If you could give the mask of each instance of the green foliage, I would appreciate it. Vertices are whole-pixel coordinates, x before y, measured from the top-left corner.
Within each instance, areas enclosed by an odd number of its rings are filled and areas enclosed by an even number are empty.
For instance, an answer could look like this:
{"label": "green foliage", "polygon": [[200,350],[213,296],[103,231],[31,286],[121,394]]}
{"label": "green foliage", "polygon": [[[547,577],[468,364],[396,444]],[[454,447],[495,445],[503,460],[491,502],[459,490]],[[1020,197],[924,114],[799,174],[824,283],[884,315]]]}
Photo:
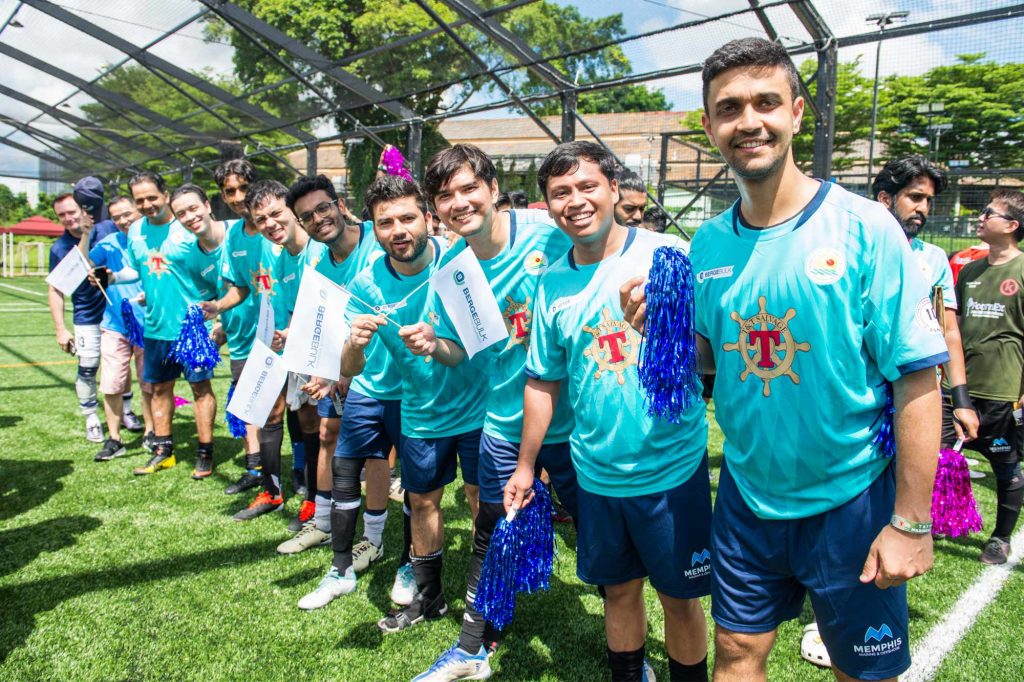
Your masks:
{"label": "green foliage", "polygon": [[9,226],[27,218],[35,213],[29,203],[25,193],[14,194],[12,190],[6,185],[0,183],[0,225]]}
{"label": "green foliage", "polygon": [[[577,110],[582,114],[659,111],[671,110],[672,104],[661,89],[652,89],[642,85],[623,86],[597,91],[580,93],[577,104]],[[550,99],[539,103],[532,108],[542,115],[556,115],[561,113],[561,99]]]}
{"label": "green foliage", "polygon": [[[835,128],[833,162],[833,170],[840,171],[851,167],[858,162],[854,150],[856,143],[868,139],[870,134],[873,80],[860,74],[860,56],[853,61],[838,64],[835,102]],[[810,168],[813,157],[814,135],[815,131],[813,110],[806,104],[800,132],[794,139],[794,156],[798,164],[806,170]],[[808,59],[801,66],[801,74],[805,82],[814,74],[817,65]],[[809,87],[812,97],[817,94],[817,82]]]}

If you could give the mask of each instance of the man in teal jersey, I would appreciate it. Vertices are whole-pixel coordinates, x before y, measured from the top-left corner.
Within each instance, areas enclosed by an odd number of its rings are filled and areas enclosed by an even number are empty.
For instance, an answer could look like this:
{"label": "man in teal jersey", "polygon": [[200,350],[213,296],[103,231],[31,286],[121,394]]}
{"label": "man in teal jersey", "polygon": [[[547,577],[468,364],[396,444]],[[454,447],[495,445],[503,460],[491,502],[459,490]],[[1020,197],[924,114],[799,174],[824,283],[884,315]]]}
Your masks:
{"label": "man in teal jersey", "polygon": [[[220,313],[229,351],[232,386],[238,381],[255,338],[260,301],[259,291],[252,274],[259,271],[264,240],[253,222],[244,201],[249,187],[255,179],[255,170],[247,159],[231,159],[219,165],[214,172],[214,178],[225,204],[238,218],[228,229],[221,265],[222,290],[232,285],[247,293],[238,305],[226,311],[212,310],[209,304],[203,305],[208,313]],[[246,467],[239,479],[225,488],[225,493],[231,495],[259,486],[261,469],[258,434],[258,428],[247,424],[244,442]]]}
{"label": "man in teal jersey", "polygon": [[[348,591],[344,575],[350,565],[357,574],[383,556],[383,533],[386,522],[389,483],[388,451],[398,444],[398,430],[389,436],[384,413],[397,412],[401,393],[401,378],[384,346],[375,338],[367,352],[367,367],[356,377],[339,381],[314,377],[305,389],[319,402],[321,449],[313,523],[306,526],[294,539],[277,548],[280,553],[300,551],[314,543],[331,540],[334,553],[331,567],[316,589],[299,600],[300,609],[318,609]],[[312,240],[308,248],[317,260],[316,270],[335,283],[348,289],[356,275],[385,254],[373,234],[373,222],[355,223],[327,177],[321,176],[302,178],[290,187],[288,202]],[[366,467],[366,501],[363,539],[353,546],[356,518],[360,502],[359,484],[362,467]],[[411,565],[405,548],[392,594],[399,597],[404,584],[411,581]],[[409,518],[403,515],[408,534]],[[411,601],[411,592],[403,602]]]}
{"label": "man in teal jersey", "polygon": [[[797,72],[782,46],[762,39],[747,38],[726,43],[704,62],[704,129],[733,171],[741,197],[732,208],[701,226],[690,251],[696,279],[696,330],[707,342],[701,358],[717,370],[713,401],[726,442],[713,523],[712,615],[716,623],[715,680],[762,680],[778,624],[798,616],[808,592],[837,679],[893,680],[910,665],[906,581],[931,568],[930,505],[939,444],[940,400],[934,369],[949,358],[926,283],[898,223],[882,205],[802,174],[793,161],[791,142],[800,127],[804,106]],[[621,290],[627,319],[642,329],[645,297],[634,279]]]}
{"label": "man in teal jersey", "polygon": [[[299,228],[294,214],[285,203],[288,189],[279,181],[263,180],[251,185],[245,201],[253,221],[265,239],[263,261],[274,261],[267,272],[257,272],[257,287],[266,290],[273,306],[275,327],[271,349],[279,353],[283,351],[296,301],[303,267],[308,263],[315,266],[307,257],[308,234]],[[295,411],[300,422],[307,462],[306,472],[317,470],[314,459],[310,468],[310,458],[316,458],[319,449],[318,418],[315,405],[307,404],[297,376],[290,372],[288,380],[259,435],[263,472],[263,490],[248,507],[235,514],[235,520],[245,521],[282,508],[284,503],[280,479],[284,416],[286,408]]]}
{"label": "man in teal jersey", "polygon": [[[458,366],[464,353],[459,344],[436,338],[437,351],[427,358],[419,347],[438,319],[428,290],[429,279],[438,266],[445,247],[426,232],[431,216],[419,185],[399,177],[387,176],[376,179],[367,190],[365,205],[373,217],[375,235],[389,257],[381,258],[352,281],[349,312],[352,316],[352,330],[342,354],[342,375],[355,377],[365,371],[369,344],[378,336],[401,374],[401,441],[399,447],[404,488],[408,491],[412,516],[412,561],[418,592],[410,604],[379,621],[378,626],[383,632],[397,632],[426,620],[443,616],[448,610],[441,584],[443,540],[443,520],[440,503],[444,487],[455,479],[457,463],[461,464],[467,495],[475,519],[477,503],[477,465],[486,386],[469,362]],[[358,487],[353,492],[349,473],[349,485],[342,500],[358,499]],[[343,574],[351,589],[355,587],[354,571]]]}
{"label": "man in teal jersey", "polygon": [[[106,419],[109,435],[102,448],[95,456],[95,461],[108,461],[126,453],[121,436],[121,426],[134,431],[129,418],[131,405],[124,397],[131,397],[131,368],[133,360],[139,377],[146,434],[144,440],[152,437],[152,415],[151,408],[152,386],[142,381],[143,350],[129,342],[121,309],[122,301],[128,299],[138,320],[145,314],[137,299],[142,293],[141,285],[137,282],[112,284],[105,288],[108,300],[101,323],[100,350],[101,368],[99,390],[103,394]],[[131,199],[116,195],[108,204],[109,217],[117,227],[117,231],[103,238],[90,248],[91,227],[84,224],[79,247],[91,264],[106,271],[120,271],[127,261],[127,232],[132,223],[140,217]]]}
{"label": "man in teal jersey", "polygon": [[927,282],[942,289],[943,307],[943,332],[950,355],[950,360],[946,367],[946,390],[954,407],[954,428],[957,437],[969,441],[977,438],[979,419],[968,392],[962,345],[957,315],[958,308],[951,267],[941,247],[919,240],[917,235],[926,223],[936,195],[944,191],[948,183],[945,173],[928,162],[924,157],[914,155],[888,161],[872,182],[872,195],[886,207],[900,223]]}
{"label": "man in teal jersey", "polygon": [[205,298],[183,262],[196,239],[175,220],[169,204],[169,196],[162,176],[149,171],[144,171],[131,178],[129,184],[136,206],[143,217],[130,228],[128,238],[128,265],[141,282],[146,302],[144,329],[144,380],[154,385],[152,402],[155,433],[153,455],[147,465],[133,470],[135,475],[146,475],[175,466],[171,428],[174,411],[174,381],[183,374],[192,387],[198,440],[200,447],[197,465],[212,451],[213,422],[216,410],[216,400],[210,385],[212,371],[192,372],[169,358],[170,351],[179,334],[188,306]]}
{"label": "man in teal jersey", "polygon": [[697,395],[676,423],[652,419],[647,413],[637,371],[641,337],[621,318],[618,291],[625,281],[649,271],[656,247],[685,248],[681,239],[619,224],[615,211],[618,196],[614,157],[602,147],[590,142],[563,143],[548,155],[537,174],[553,220],[572,242],[572,248],[548,267],[539,284],[529,351],[519,463],[505,489],[505,507],[528,504],[537,457],[553,419],[560,394],[566,392],[576,421],[569,442],[579,484],[577,507],[578,541],[577,572],[582,581],[604,587],[608,662],[613,680],[649,680],[654,675],[645,661],[646,619],[643,598],[644,578],[649,578],[661,601],[665,616],[665,638],[672,680],[707,680],[706,624],[699,598],[709,593],[711,500],[706,451],[707,435],[704,404]]}
{"label": "man in teal jersey", "polygon": [[[472,559],[467,580],[466,612],[458,640],[416,681],[471,679],[490,674],[487,646],[497,638],[497,632],[486,633],[486,622],[474,606],[478,579],[495,525],[505,514],[503,503],[505,485],[516,469],[523,426],[523,394],[527,379],[525,372],[538,283],[548,265],[568,253],[572,242],[550,222],[538,222],[526,211],[496,211],[499,192],[494,164],[480,149],[471,145],[456,145],[437,154],[428,165],[424,180],[427,193],[443,223],[465,240],[445,255],[442,265],[469,247],[477,258],[499,304],[508,334],[508,340],[485,349],[475,364],[487,372],[488,392],[479,461],[480,509],[476,519]],[[576,475],[570,458],[569,437],[574,426],[567,393],[562,394],[538,457],[538,465],[548,471],[561,501],[575,518],[576,512]],[[459,337],[443,307],[437,306],[440,318],[435,335],[459,343]]]}

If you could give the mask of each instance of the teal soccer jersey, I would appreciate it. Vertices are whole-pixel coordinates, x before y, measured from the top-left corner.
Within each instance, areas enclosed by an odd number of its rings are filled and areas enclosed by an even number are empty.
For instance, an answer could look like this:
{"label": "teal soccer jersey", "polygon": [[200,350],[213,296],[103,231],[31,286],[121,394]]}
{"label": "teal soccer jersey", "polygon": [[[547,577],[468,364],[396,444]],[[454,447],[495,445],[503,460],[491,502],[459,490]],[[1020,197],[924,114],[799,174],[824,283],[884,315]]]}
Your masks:
{"label": "teal soccer jersey", "polygon": [[684,412],[678,424],[653,419],[647,415],[644,392],[640,386],[637,369],[641,337],[623,319],[619,301],[619,287],[629,279],[648,274],[656,247],[663,246],[683,247],[680,239],[630,227],[621,252],[597,264],[576,265],[571,251],[554,262],[540,280],[526,374],[543,381],[562,381],[561,392],[567,393],[576,421],[569,443],[580,486],[588,492],[609,497],[629,497],[659,493],[680,485],[692,475],[704,457],[707,441],[705,406],[702,400]]}
{"label": "teal soccer jersey", "polygon": [[312,267],[316,267],[316,260],[320,254],[313,254],[313,260],[310,259],[309,245],[315,243],[311,241],[297,254],[292,256],[286,249],[274,245],[268,241],[264,244],[271,257],[277,251],[277,255],[273,267],[272,285],[273,293],[271,300],[274,310],[274,321],[276,330],[283,330],[289,328],[291,317],[295,308],[303,269],[307,263]]}
{"label": "teal soccer jersey", "polygon": [[927,243],[915,238],[910,241],[911,250],[918,264],[926,282],[933,287],[942,286],[944,308],[956,310],[958,308],[954,288],[952,271],[944,250],[933,244]]}
{"label": "teal soccer jersey", "polygon": [[724,454],[731,473],[747,505],[762,519],[791,519],[809,517],[840,506],[865,490],[891,462],[873,442],[882,425],[888,384],[913,371],[940,365],[949,358],[931,302],[929,287],[898,223],[884,207],[830,183],[823,183],[814,198],[796,218],[764,230],[745,227],[737,205],[701,226],[693,241],[691,256],[697,283],[697,331],[709,340],[716,367],[714,398],[717,419],[725,435]]}
{"label": "teal soccer jersey", "polygon": [[[390,322],[378,330],[377,334],[392,358],[401,376],[401,426],[403,435],[416,438],[441,438],[463,434],[482,428],[487,385],[480,375],[475,362],[464,362],[453,368],[448,368],[429,357],[414,356],[407,348],[398,334],[398,326]],[[370,305],[402,326],[423,322],[437,326],[438,314],[430,304],[431,296],[428,280],[437,269],[444,251],[440,242],[431,237],[427,248],[433,248],[434,256],[431,265],[415,276],[409,277],[400,274],[393,268],[388,257],[378,258],[375,263],[356,277],[349,288],[353,296],[348,309],[349,317],[373,313],[363,303]]]}
{"label": "teal soccer jersey", "polygon": [[218,284],[218,297],[222,297],[231,286],[248,287],[250,293],[240,304],[221,314],[221,320],[226,337],[230,357],[234,360],[240,360],[248,357],[255,337],[259,307],[259,300],[248,277],[238,277],[235,270],[233,252],[242,251],[239,260],[246,258],[248,246],[247,241],[252,240],[254,249],[261,248],[263,239],[258,233],[253,237],[244,234],[244,220],[229,221],[220,261],[220,280]]}
{"label": "teal soccer jersey", "polygon": [[[505,248],[492,259],[479,261],[502,312],[509,338],[482,351],[472,360],[487,376],[489,384],[484,433],[508,442],[517,443],[521,441],[524,392],[526,381],[525,369],[535,312],[536,292],[541,276],[548,266],[566,254],[572,246],[570,240],[550,222],[537,221],[536,211],[511,211],[509,240]],[[573,430],[573,419],[567,392],[562,392],[544,443],[565,443]],[[434,301],[440,316],[437,332],[438,336],[459,341],[458,335],[439,301]],[[441,266],[468,247],[464,243],[447,253]]]}
{"label": "teal soccer jersey", "polygon": [[[373,223],[368,220],[359,226],[360,234],[358,244],[340,265],[335,261],[326,245],[312,240],[308,247],[311,260],[316,259],[317,263],[315,269],[336,284],[348,288],[356,276],[386,254],[373,235]],[[362,373],[352,379],[351,388],[364,395],[379,400],[396,400],[401,398],[401,377],[389,353],[376,335],[366,349],[366,365]]]}
{"label": "teal soccer jersey", "polygon": [[163,225],[153,225],[144,217],[129,228],[127,252],[129,265],[138,272],[146,298],[144,330],[145,337],[156,340],[173,341],[177,339],[184,319],[187,306],[198,299],[198,293],[192,279],[178,261],[184,256],[190,242],[196,239],[175,220]]}

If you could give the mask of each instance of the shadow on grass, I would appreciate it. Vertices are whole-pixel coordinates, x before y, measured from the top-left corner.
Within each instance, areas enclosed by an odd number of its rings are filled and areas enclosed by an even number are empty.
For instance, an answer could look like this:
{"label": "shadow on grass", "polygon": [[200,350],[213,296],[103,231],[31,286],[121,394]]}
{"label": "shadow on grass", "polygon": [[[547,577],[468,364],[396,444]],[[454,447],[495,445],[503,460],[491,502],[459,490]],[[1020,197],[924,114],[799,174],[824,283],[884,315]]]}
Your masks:
{"label": "shadow on grass", "polygon": [[19,415],[0,415],[0,428],[7,428],[16,425],[24,419]]}
{"label": "shadow on grass", "polygon": [[64,488],[60,479],[73,472],[73,464],[71,460],[17,460],[1,459],[0,464],[0,520],[12,518],[28,511],[44,503],[54,494]]}
{"label": "shadow on grass", "polygon": [[276,547],[277,541],[258,542],[176,556],[156,561],[150,561],[80,573],[73,573],[12,586],[0,589],[0,604],[4,605],[4,616],[0,621],[0,663],[4,662],[12,651],[22,645],[33,631],[37,614],[52,610],[65,601],[90,593],[105,590],[115,590],[159,580],[165,580],[182,576],[193,577],[206,571],[223,569],[226,565],[238,565],[266,560]]}
{"label": "shadow on grass", "polygon": [[0,555],[0,577],[8,575],[31,563],[37,556],[44,552],[52,552],[77,544],[77,536],[98,528],[103,523],[98,519],[86,516],[71,516],[51,519],[27,526],[0,532],[0,547],[5,548]]}

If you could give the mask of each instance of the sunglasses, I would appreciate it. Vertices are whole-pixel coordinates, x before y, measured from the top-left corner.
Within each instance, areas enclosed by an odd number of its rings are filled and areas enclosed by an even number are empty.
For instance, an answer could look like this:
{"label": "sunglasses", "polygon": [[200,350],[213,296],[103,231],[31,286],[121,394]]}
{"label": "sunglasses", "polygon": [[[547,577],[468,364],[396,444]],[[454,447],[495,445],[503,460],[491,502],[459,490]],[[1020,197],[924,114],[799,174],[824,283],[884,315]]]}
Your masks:
{"label": "sunglasses", "polygon": [[991,207],[985,207],[980,213],[980,218],[984,219],[988,219],[994,216],[1002,218],[1008,221],[1014,221],[1017,219],[1007,214],[1000,213],[996,211]]}

